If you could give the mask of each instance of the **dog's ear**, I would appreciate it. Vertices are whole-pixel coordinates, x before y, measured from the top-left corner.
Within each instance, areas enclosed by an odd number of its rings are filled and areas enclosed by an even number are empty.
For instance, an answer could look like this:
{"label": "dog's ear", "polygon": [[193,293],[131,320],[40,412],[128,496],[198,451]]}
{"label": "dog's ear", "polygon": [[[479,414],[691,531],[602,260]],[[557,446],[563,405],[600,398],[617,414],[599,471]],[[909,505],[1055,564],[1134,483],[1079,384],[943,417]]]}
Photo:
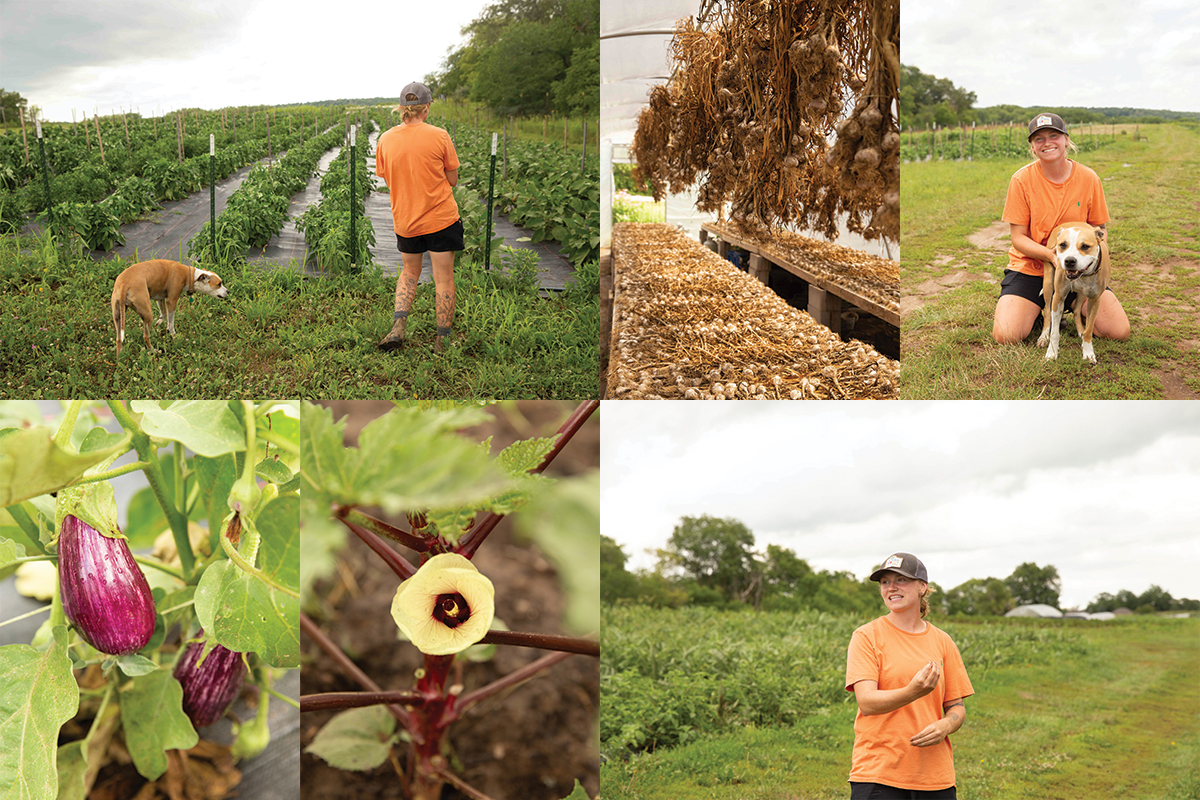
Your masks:
{"label": "dog's ear", "polygon": [[202,273],[196,277],[195,281],[200,282],[209,283],[209,273]]}
{"label": "dog's ear", "polygon": [[1102,227],[1095,227],[1094,230],[1097,237],[1102,242],[1106,240],[1106,229]]}

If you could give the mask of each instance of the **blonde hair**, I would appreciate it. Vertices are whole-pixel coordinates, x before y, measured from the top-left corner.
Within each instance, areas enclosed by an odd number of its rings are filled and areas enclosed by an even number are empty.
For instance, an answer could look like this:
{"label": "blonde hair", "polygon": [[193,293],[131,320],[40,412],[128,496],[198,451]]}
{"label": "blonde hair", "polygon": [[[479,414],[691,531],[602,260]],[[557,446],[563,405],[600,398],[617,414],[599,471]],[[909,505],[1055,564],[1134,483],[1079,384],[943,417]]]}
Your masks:
{"label": "blonde hair", "polygon": [[920,615],[922,619],[925,619],[929,610],[929,606],[928,597],[934,593],[934,589],[925,581],[925,591],[920,597]]}
{"label": "blonde hair", "polygon": [[423,103],[425,104],[404,105],[400,105],[395,108],[402,113],[402,119],[405,123],[418,118],[429,110],[431,103]]}

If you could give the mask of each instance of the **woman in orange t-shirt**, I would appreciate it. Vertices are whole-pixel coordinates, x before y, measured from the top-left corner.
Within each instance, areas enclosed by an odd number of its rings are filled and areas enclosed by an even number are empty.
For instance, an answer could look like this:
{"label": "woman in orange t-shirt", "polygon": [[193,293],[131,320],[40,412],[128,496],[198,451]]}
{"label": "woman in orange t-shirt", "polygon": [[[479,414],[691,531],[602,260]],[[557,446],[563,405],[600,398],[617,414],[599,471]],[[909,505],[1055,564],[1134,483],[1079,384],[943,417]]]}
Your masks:
{"label": "woman in orange t-shirt", "polygon": [[[1053,252],[1047,245],[1048,236],[1058,224],[1084,222],[1106,230],[1109,219],[1101,180],[1092,169],[1067,158],[1068,151],[1076,150],[1060,116],[1046,113],[1037,115],[1029,124],[1030,153],[1035,160],[1014,174],[1010,182],[1002,219],[1010,224],[1012,246],[1009,251],[1010,264],[1004,275],[994,317],[992,338],[1002,344],[1019,342],[1029,335],[1048,298],[1042,298],[1044,262],[1055,260]],[[1107,289],[1100,297],[1094,332],[1104,338],[1123,340],[1130,336],[1130,325],[1126,313],[1111,289]],[[1070,309],[1075,298],[1071,292],[1064,308]],[[1086,298],[1081,312],[1090,315]]]}
{"label": "woman in orange t-shirt", "polygon": [[882,599],[889,613],[855,630],[847,655],[846,689],[855,693],[858,706],[850,778],[852,800],[955,800],[957,796],[950,734],[959,730],[965,719],[964,699],[974,693],[958,649],[948,635],[926,622],[929,589],[926,567],[915,555],[895,552],[870,578],[880,583]]}
{"label": "woman in orange t-shirt", "polygon": [[426,124],[432,97],[429,89],[421,83],[410,83],[401,91],[402,124],[381,134],[376,147],[376,172],[388,185],[394,225],[403,266],[397,280],[394,305],[394,326],[377,346],[386,352],[401,347],[405,336],[407,319],[418,286],[424,253],[429,251],[435,288],[436,334],[434,352],[441,353],[452,328],[456,297],[453,273],[454,252],[464,250],[462,222],[451,189],[457,184],[459,162],[453,144],[445,130]]}

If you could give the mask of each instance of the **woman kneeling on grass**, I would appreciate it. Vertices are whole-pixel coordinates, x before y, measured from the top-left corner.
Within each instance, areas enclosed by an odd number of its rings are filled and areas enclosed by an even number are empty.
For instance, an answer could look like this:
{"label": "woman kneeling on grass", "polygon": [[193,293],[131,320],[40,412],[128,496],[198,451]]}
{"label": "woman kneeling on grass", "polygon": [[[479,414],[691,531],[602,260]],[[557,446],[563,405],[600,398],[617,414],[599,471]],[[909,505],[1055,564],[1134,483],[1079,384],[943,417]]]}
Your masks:
{"label": "woman kneeling on grass", "polygon": [[871,575],[871,580],[879,582],[883,601],[890,613],[855,630],[848,649],[846,689],[855,693],[858,706],[850,778],[852,800],[915,800],[919,798],[953,800],[957,797],[950,734],[959,730],[965,718],[964,699],[974,693],[958,649],[947,634],[926,622],[929,589],[926,567],[915,555],[897,552],[886,559],[882,567]]}
{"label": "woman kneeling on grass", "polygon": [[[1068,151],[1075,151],[1061,116],[1047,113],[1036,116],[1029,124],[1030,153],[1035,161],[1015,173],[1011,179],[1002,217],[1010,226],[1012,246],[1009,250],[1010,265],[1005,271],[994,316],[993,339],[1000,344],[1016,343],[1028,336],[1050,298],[1042,298],[1044,262],[1055,260],[1053,252],[1047,245],[1049,236],[1058,225],[1074,222],[1083,222],[1105,229],[1109,218],[1101,180],[1092,169],[1067,158]],[[1108,289],[1100,295],[1094,332],[1096,336],[1118,340],[1127,339],[1131,333],[1128,317],[1112,290]],[[1076,296],[1074,291],[1067,296],[1064,308],[1070,310]],[[1085,300],[1080,312],[1086,315],[1092,313]]]}
{"label": "woman kneeling on grass", "polygon": [[403,266],[397,280],[394,307],[394,326],[377,346],[386,352],[401,347],[405,336],[407,318],[415,296],[422,267],[423,254],[429,250],[434,281],[437,333],[433,352],[440,353],[451,331],[455,307],[454,252],[464,250],[463,227],[451,188],[457,184],[459,162],[452,142],[446,131],[426,123],[432,98],[429,88],[419,83],[410,83],[401,92],[402,123],[381,135],[376,148],[376,172],[388,185],[395,229]]}

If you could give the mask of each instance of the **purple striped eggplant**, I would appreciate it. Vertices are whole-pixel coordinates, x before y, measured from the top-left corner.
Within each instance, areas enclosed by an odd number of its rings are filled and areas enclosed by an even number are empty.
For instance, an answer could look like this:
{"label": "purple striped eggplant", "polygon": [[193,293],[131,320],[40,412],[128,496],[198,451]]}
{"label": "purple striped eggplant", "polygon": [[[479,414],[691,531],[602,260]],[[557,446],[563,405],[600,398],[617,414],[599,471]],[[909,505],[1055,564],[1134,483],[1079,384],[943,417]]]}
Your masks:
{"label": "purple striped eggplant", "polygon": [[123,655],[135,652],[145,646],[153,635],[155,624],[155,606],[148,582],[134,560],[125,540],[107,537],[73,515],[67,515],[63,522],[58,544],[58,569],[62,604],[66,616],[82,637],[97,650],[113,655]]}
{"label": "purple striped eggplant", "polygon": [[196,666],[204,648],[204,642],[194,642],[187,647],[177,660],[173,674],[183,687],[183,709],[197,729],[210,725],[219,719],[237,695],[246,674],[246,667],[241,653],[231,651],[220,645],[215,645],[201,665]]}

